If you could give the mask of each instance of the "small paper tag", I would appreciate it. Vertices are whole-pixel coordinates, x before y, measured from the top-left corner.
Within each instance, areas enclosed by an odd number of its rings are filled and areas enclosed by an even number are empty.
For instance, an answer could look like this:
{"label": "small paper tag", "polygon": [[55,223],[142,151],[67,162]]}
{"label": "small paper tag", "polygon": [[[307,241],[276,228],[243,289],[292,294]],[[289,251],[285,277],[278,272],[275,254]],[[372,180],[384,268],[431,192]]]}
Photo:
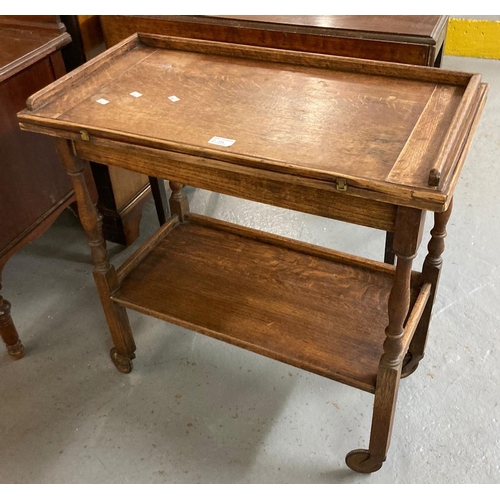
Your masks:
{"label": "small paper tag", "polygon": [[138,98],[142,96],[142,94],[136,91],[132,92],[129,94],[134,97]]}
{"label": "small paper tag", "polygon": [[221,146],[227,147],[232,146],[235,142],[235,140],[214,136],[208,142],[208,143]]}
{"label": "small paper tag", "polygon": [[108,104],[109,102],[109,101],[103,98],[101,98],[96,101],[96,102],[101,104],[104,105]]}
{"label": "small paper tag", "polygon": [[180,100],[181,99],[174,95],[171,96],[167,98],[173,102],[176,102]]}

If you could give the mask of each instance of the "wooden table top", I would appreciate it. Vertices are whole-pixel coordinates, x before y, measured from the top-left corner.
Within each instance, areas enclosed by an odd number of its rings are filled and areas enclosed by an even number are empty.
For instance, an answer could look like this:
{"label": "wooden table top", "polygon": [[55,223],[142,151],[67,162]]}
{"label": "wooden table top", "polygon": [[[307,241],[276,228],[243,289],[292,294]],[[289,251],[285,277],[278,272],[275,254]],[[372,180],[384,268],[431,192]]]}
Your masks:
{"label": "wooden table top", "polygon": [[[382,198],[384,193],[399,193],[403,204],[411,205],[414,198],[445,204],[453,186],[452,179],[458,175],[455,168],[481,99],[480,75],[328,56],[153,35],[131,37],[34,96],[28,102],[28,110],[18,115],[23,129],[44,128],[45,133],[70,138],[84,129],[92,138],[103,138],[174,151],[312,178],[335,182],[340,177],[359,190],[356,195]],[[228,147],[208,143],[215,136],[235,141]],[[434,187],[430,175],[432,171],[441,173]]]}

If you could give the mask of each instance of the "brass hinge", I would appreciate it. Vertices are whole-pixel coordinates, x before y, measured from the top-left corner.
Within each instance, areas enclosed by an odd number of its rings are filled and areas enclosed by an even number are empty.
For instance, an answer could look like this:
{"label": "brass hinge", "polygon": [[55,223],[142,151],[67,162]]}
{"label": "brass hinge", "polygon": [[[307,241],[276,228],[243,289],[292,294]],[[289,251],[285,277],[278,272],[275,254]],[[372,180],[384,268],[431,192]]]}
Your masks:
{"label": "brass hinge", "polygon": [[342,178],[337,178],[336,181],[336,189],[339,191],[347,191],[347,180]]}
{"label": "brass hinge", "polygon": [[86,131],[80,131],[80,135],[82,140],[85,141],[89,141],[90,139],[89,133]]}

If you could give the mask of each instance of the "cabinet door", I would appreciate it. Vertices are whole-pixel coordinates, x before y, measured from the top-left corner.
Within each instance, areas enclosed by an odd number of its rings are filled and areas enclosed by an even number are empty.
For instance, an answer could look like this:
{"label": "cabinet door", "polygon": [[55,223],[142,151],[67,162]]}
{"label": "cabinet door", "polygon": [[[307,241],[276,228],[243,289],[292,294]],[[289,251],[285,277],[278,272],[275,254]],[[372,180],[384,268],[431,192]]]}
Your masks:
{"label": "cabinet door", "polygon": [[45,215],[63,202],[72,193],[71,183],[56,153],[55,142],[52,138],[20,130],[16,114],[25,108],[26,98],[55,80],[50,58],[45,58],[1,83],[0,85],[0,255],[4,249],[30,231]]}

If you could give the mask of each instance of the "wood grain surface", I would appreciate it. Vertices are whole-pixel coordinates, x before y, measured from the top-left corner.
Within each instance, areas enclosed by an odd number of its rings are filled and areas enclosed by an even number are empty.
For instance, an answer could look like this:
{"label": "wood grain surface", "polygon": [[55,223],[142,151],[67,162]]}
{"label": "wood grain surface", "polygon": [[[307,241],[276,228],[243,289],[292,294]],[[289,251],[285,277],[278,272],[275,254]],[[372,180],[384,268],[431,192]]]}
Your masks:
{"label": "wood grain surface", "polygon": [[[148,50],[142,60],[112,83],[102,87],[71,109],[56,116],[60,120],[110,130],[115,130],[202,147],[218,149],[207,142],[214,136],[236,140],[230,152],[337,174],[355,175],[358,171],[368,178],[384,180],[390,172],[436,85],[394,80],[375,76],[368,84],[363,76],[323,70],[307,70],[298,72],[291,67],[276,68],[271,65],[255,67],[237,61],[222,61],[220,57],[181,52]],[[167,98],[176,95],[181,100],[174,103]],[[110,104],[102,105],[95,102],[105,98]],[[148,81],[142,81],[141,74],[148,74]],[[131,96],[132,91],[143,95],[138,98]],[[268,119],[261,120],[264,111]],[[358,147],[365,152],[360,157]]]}
{"label": "wood grain surface", "polygon": [[[479,96],[480,76],[476,75],[303,53],[152,35],[126,39],[108,52],[32,98],[29,104],[32,111],[19,115],[23,126],[30,122],[56,129],[78,131],[83,129],[89,134],[171,150],[314,178],[336,181],[340,177],[347,179],[351,186],[388,193],[406,191],[406,195],[432,200],[442,191],[428,185],[431,170],[441,172],[444,180],[453,173],[460,136],[469,126]],[[213,136],[234,140],[228,148],[208,143]]]}
{"label": "wood grain surface", "polygon": [[[156,238],[148,246],[148,257],[135,258],[140,262],[123,278],[119,290],[113,294],[113,300],[121,305],[131,308],[348,384],[373,392],[384,339],[387,320],[387,300],[394,276],[392,267],[366,261],[318,248],[316,253],[307,245],[268,235],[190,214],[188,223],[178,225],[175,229],[167,228],[161,241]],[[358,313],[359,303],[363,303],[363,314]],[[414,299],[418,290],[412,288]],[[413,279],[414,286],[418,286],[418,280]]]}

